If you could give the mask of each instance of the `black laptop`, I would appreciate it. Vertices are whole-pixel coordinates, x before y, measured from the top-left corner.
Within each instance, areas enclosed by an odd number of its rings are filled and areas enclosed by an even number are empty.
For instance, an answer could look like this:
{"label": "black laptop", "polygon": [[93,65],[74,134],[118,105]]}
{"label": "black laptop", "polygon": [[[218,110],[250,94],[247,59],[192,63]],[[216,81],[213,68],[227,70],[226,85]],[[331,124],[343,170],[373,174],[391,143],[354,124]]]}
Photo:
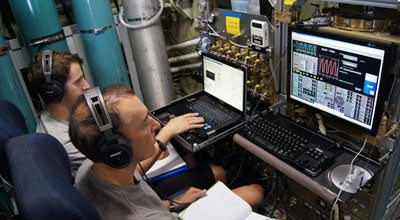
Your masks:
{"label": "black laptop", "polygon": [[156,110],[151,111],[150,114],[158,120],[164,126],[171,118],[190,112],[197,112],[205,118],[205,126],[200,129],[195,129],[175,137],[178,142],[190,151],[195,152],[225,137],[234,133],[244,125],[246,117],[246,82],[247,72],[245,67],[222,59],[213,54],[203,52],[202,56],[203,78],[203,90],[177,100],[167,105]]}

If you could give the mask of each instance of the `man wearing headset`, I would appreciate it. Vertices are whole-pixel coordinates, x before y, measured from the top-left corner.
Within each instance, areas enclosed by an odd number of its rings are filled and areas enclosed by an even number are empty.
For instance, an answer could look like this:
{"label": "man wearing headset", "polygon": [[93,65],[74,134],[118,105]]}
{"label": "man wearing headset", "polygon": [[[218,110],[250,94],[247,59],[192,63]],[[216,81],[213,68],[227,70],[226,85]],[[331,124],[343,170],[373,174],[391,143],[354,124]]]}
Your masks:
{"label": "man wearing headset", "polygon": [[[85,92],[83,97],[78,100],[71,114],[69,132],[72,143],[95,163],[80,177],[75,187],[96,207],[103,219],[177,219],[176,215],[169,212],[182,209],[206,193],[203,189],[191,187],[180,197],[175,199],[171,198],[161,201],[157,195],[137,173],[136,168],[140,162],[146,160],[155,154],[156,132],[161,126],[156,120],[148,115],[148,110],[135,94],[132,89],[125,85],[110,85],[101,93],[98,87]],[[253,208],[263,200],[262,190],[253,190],[260,186],[254,184],[247,186],[243,186],[232,190],[250,204]],[[131,176],[134,171],[135,175]]]}
{"label": "man wearing headset", "polygon": [[[90,86],[84,77],[81,66],[84,61],[77,55],[62,51],[44,51],[36,54],[32,59],[28,68],[28,76],[30,81],[31,93],[40,95],[44,103],[44,110],[40,114],[40,118],[37,128],[37,132],[47,133],[53,136],[61,142],[69,155],[73,177],[75,176],[78,169],[87,157],[79,151],[71,141],[68,133],[69,119],[72,107],[76,102],[78,98],[84,91],[88,90]],[[160,196],[165,196],[173,194],[188,185],[195,185],[201,188],[207,188],[217,180],[226,181],[225,170],[221,167],[214,165],[204,163],[192,168],[188,171],[160,181],[154,185],[154,188]],[[173,136],[191,129],[202,127],[203,118],[199,117],[197,113],[177,117],[172,120],[158,133],[157,138],[166,145]],[[138,171],[141,175],[149,169],[159,157],[163,150],[157,144],[156,152],[148,159],[141,162],[144,172],[138,166]],[[252,191],[262,192],[262,188],[257,185],[253,185],[254,189],[248,189]]]}
{"label": "man wearing headset", "polygon": [[32,58],[28,67],[28,76],[32,95],[38,93],[44,104],[44,110],[40,114],[36,132],[47,133],[53,136],[61,142],[69,155],[73,177],[75,173],[86,157],[76,149],[70,141],[68,134],[68,122],[71,108],[81,94],[90,88],[90,86],[84,77],[81,66],[84,61],[77,55],[62,51],[46,51],[39,52]]}

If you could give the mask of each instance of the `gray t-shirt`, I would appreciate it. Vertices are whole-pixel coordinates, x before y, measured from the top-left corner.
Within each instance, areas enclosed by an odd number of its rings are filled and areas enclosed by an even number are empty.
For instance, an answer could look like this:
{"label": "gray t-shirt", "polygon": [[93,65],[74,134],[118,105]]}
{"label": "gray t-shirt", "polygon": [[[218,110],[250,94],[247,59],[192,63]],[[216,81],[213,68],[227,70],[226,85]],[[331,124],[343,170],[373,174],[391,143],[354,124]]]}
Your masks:
{"label": "gray t-shirt", "polygon": [[75,183],[75,188],[93,204],[103,220],[147,220],[178,220],[176,213],[172,213],[167,210],[158,196],[144,180],[135,171],[135,176],[139,181],[138,185],[127,187],[116,185],[101,178],[96,175],[91,167],[81,176],[76,177],[80,180]]}
{"label": "gray t-shirt", "polygon": [[40,133],[47,133],[51,135],[57,139],[64,147],[68,154],[70,160],[71,166],[71,171],[73,176],[75,177],[77,170],[86,158],[72,143],[70,139],[68,131],[69,127],[69,123],[56,117],[45,111],[40,113],[40,119],[37,125],[36,131]]}

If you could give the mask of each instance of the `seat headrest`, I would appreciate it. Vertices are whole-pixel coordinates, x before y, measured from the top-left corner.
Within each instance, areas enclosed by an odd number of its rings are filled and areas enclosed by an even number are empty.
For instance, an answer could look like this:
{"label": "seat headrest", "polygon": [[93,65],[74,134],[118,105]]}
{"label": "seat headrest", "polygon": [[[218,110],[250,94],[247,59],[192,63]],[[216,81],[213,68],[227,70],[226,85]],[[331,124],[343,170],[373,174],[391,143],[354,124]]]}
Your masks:
{"label": "seat headrest", "polygon": [[0,175],[9,180],[9,172],[8,167],[6,162],[7,160],[5,154],[5,146],[10,139],[14,137],[28,133],[28,129],[24,118],[20,110],[12,103],[8,101],[4,100],[0,100],[0,159]]}
{"label": "seat headrest", "polygon": [[13,184],[14,186],[16,203],[20,214],[23,219],[88,219],[101,219],[95,208],[73,187],[73,178],[71,174],[70,164],[67,153],[59,141],[53,137],[47,134],[35,133],[30,133],[11,139],[6,146],[6,151]]}

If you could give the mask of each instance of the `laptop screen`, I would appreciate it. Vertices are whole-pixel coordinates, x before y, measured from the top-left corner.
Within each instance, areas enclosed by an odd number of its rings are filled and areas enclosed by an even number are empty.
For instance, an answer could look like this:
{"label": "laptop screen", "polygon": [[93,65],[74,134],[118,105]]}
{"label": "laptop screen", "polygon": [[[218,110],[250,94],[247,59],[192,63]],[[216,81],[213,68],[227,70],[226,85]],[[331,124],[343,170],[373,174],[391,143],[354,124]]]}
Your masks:
{"label": "laptop screen", "polygon": [[204,91],[209,94],[217,98],[227,104],[242,112],[245,110],[245,105],[246,73],[245,69],[236,64],[221,61],[214,58],[208,54],[203,53],[203,61]]}

